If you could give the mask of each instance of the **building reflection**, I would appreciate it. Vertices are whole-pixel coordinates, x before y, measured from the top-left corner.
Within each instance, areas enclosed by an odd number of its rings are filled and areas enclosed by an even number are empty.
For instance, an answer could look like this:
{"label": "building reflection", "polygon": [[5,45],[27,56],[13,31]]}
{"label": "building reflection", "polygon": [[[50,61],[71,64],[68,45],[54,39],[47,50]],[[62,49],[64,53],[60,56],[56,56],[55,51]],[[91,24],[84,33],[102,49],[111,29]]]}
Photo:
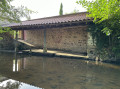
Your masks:
{"label": "building reflection", "polygon": [[17,72],[21,70],[25,69],[25,62],[26,58],[19,58],[18,60],[17,55],[15,52],[15,59],[13,59],[13,72]]}
{"label": "building reflection", "polygon": [[17,72],[18,70],[18,61],[16,62],[15,58],[13,61],[13,72]]}

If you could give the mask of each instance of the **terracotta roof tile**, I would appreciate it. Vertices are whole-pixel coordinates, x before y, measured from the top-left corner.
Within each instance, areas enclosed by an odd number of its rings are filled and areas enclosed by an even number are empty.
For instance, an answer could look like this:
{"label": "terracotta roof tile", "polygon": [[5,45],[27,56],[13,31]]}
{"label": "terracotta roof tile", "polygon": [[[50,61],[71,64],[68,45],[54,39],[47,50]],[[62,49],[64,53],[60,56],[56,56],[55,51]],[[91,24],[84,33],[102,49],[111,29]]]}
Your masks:
{"label": "terracotta roof tile", "polygon": [[59,16],[49,17],[37,19],[32,20],[22,21],[21,23],[17,23],[9,24],[2,27],[10,27],[17,26],[30,25],[35,25],[40,24],[38,25],[42,24],[40,25],[45,24],[49,24],[62,23],[67,22],[80,21],[87,20],[91,18],[86,17],[87,12],[82,12],[80,13],[72,14]]}

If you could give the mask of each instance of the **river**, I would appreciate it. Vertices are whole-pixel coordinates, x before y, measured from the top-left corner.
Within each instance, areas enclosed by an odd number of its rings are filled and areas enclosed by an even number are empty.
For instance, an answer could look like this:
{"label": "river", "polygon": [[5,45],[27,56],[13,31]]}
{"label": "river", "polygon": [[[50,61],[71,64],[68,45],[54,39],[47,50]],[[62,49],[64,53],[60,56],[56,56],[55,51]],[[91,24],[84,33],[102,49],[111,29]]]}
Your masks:
{"label": "river", "polygon": [[35,56],[26,55],[18,54],[16,55],[12,53],[0,53],[0,89],[120,89],[120,65],[116,65],[92,61],[88,61],[84,60],[76,59],[63,58],[55,57]]}

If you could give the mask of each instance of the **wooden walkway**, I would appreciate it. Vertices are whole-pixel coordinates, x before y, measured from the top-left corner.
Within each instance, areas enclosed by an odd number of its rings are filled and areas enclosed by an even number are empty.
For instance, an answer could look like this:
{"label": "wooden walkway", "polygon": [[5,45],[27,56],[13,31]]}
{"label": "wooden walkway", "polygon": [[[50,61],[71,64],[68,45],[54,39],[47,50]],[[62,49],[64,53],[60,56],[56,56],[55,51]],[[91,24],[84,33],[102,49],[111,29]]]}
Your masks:
{"label": "wooden walkway", "polygon": [[26,53],[27,53],[35,55],[39,55],[52,56],[61,57],[74,58],[87,59],[88,59],[88,56],[87,56],[80,54],[74,54],[76,53],[72,54],[74,53],[70,53],[62,51],[48,50],[46,51],[48,52],[43,52],[43,49],[32,49],[36,47],[35,46],[23,40],[18,40],[18,41],[27,45],[30,47],[30,50],[24,50],[21,52]]}
{"label": "wooden walkway", "polygon": [[43,49],[32,49],[31,51],[29,50],[23,50],[24,53],[28,53],[40,55],[53,56],[62,57],[73,58],[77,58],[88,59],[88,56],[87,56],[80,54],[74,54],[61,51],[47,50],[47,52],[45,53],[43,53]]}

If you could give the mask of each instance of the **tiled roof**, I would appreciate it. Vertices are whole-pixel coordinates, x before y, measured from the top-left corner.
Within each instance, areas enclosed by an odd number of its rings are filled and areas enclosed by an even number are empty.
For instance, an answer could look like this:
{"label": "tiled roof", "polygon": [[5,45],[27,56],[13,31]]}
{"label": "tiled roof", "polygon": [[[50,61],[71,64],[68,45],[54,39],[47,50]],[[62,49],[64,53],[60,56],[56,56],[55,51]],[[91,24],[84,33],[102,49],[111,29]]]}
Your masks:
{"label": "tiled roof", "polygon": [[14,27],[25,26],[28,25],[26,26],[33,25],[37,25],[52,24],[65,23],[70,22],[81,21],[90,20],[90,18],[89,18],[85,15],[89,13],[86,12],[82,12],[80,13],[72,14],[59,16],[49,17],[37,19],[32,20],[22,21],[21,23],[17,23],[9,24],[2,27]]}

